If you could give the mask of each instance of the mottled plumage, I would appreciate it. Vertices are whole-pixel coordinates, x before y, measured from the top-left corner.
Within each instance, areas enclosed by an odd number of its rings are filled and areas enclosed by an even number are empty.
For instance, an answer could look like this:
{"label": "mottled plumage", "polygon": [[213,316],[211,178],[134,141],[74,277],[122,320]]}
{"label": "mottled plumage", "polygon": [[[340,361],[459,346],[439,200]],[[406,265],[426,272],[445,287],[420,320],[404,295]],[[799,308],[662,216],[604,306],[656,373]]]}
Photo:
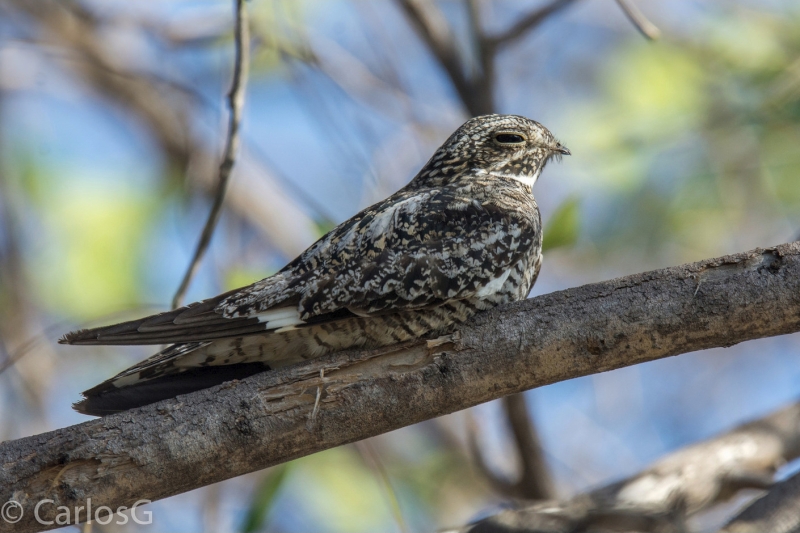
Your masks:
{"label": "mottled plumage", "polygon": [[520,116],[488,115],[467,121],[442,145],[414,179],[397,193],[362,211],[328,233],[278,273],[249,286],[171,311],[121,324],[70,333],[60,341],[69,344],[172,344],[168,348],[84,393],[85,399],[75,406],[83,413],[100,415],[142,405],[268,369],[281,367],[329,352],[354,347],[377,347],[444,332],[479,311],[527,297],[541,265],[541,220],[531,188],[550,157],[569,153],[542,125]]}

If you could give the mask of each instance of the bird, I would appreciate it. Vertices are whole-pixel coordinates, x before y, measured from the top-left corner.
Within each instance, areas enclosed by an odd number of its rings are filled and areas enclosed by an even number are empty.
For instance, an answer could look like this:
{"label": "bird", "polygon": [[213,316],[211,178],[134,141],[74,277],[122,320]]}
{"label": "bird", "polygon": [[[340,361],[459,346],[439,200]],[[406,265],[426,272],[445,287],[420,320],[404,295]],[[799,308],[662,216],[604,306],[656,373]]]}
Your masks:
{"label": "bird", "polygon": [[408,185],[335,227],[274,275],[238,289],[173,310],[122,323],[67,333],[58,342],[73,345],[169,345],[158,353],[84,392],[73,408],[82,414],[101,416],[127,410],[344,349],[381,347],[449,332],[475,314],[506,303],[526,298],[537,278],[542,262],[542,222],[532,188],[549,161],[571,153],[544,125],[522,116],[493,114],[475,117],[465,122],[437,150]]}

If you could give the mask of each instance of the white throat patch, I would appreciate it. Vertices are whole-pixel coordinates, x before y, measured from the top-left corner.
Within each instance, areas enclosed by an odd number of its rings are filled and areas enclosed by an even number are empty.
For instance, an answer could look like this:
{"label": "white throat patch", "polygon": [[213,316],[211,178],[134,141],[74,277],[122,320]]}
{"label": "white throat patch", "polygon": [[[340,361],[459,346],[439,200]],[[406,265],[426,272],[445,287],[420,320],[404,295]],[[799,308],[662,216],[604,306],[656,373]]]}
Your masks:
{"label": "white throat patch", "polygon": [[505,174],[495,173],[497,172],[486,173],[492,176],[515,180],[528,186],[532,187],[540,176],[542,170],[541,168],[532,176],[524,176]]}

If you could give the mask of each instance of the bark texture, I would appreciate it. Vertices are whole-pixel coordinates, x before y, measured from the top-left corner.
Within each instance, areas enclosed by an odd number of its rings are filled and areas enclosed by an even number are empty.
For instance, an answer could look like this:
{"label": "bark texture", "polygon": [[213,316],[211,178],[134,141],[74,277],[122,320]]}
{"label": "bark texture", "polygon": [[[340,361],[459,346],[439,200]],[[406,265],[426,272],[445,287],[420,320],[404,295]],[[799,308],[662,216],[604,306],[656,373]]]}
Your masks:
{"label": "bark texture", "polygon": [[90,496],[94,508],[128,506],[141,499],[156,500],[353,441],[359,440],[521,391],[567,379],[706,348],[732,345],[747,340],[800,331],[800,246],[797,242],[650,272],[553,293],[480,314],[451,336],[378,350],[339,353],[141,408],[0,445],[0,502],[15,500],[25,512],[17,524],[0,521],[0,531],[36,531],[51,528],[35,521],[34,506],[46,497],[55,503],[40,508],[39,517],[52,521],[58,505],[85,507]]}

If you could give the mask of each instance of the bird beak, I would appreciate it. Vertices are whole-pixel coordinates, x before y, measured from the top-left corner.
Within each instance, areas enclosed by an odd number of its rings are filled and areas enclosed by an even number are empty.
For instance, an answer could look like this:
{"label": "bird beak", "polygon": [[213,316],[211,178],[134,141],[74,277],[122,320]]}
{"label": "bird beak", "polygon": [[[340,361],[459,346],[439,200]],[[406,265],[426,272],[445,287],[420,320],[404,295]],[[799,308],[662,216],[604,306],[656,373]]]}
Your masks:
{"label": "bird beak", "polygon": [[557,143],[555,147],[554,146],[553,151],[563,155],[571,155],[571,153],[569,149],[559,143]]}

